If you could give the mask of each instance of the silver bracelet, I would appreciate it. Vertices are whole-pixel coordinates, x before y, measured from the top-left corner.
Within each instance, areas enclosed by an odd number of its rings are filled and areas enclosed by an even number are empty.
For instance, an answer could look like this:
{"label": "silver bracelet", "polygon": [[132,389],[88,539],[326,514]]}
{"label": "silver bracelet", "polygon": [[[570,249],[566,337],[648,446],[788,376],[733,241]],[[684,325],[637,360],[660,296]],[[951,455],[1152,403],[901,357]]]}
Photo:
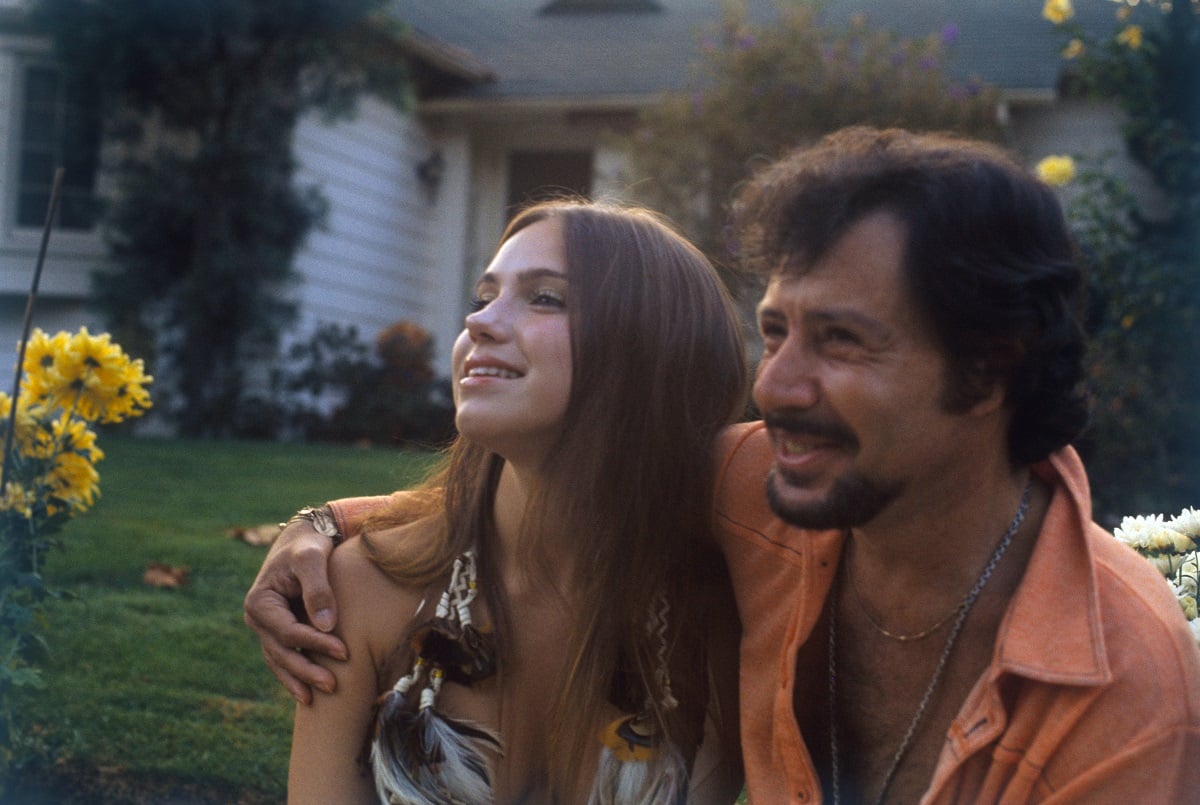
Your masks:
{"label": "silver bracelet", "polygon": [[279,524],[281,529],[285,528],[293,522],[300,520],[305,520],[311,523],[316,532],[331,539],[335,549],[345,539],[339,531],[331,510],[328,506],[315,507],[307,506],[300,509],[285,522]]}

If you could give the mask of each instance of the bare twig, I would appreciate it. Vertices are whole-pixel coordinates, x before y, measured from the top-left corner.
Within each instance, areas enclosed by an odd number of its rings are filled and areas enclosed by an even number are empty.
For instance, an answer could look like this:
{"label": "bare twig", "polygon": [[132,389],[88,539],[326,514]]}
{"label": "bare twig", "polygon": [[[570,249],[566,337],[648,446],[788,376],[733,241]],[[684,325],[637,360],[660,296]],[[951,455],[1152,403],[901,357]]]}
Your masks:
{"label": "bare twig", "polygon": [[11,397],[11,407],[5,440],[3,458],[3,466],[0,470],[0,499],[6,494],[8,473],[16,422],[18,398],[26,348],[31,328],[33,307],[37,295],[50,235],[60,195],[64,169],[59,167],[55,172],[38,255],[30,291],[27,299]]}

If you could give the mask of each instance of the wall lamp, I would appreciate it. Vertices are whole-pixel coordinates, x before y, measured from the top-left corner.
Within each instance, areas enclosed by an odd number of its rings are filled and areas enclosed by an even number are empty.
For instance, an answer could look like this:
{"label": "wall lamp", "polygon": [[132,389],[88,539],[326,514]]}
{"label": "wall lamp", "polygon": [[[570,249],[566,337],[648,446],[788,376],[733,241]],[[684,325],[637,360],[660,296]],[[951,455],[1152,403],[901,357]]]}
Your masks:
{"label": "wall lamp", "polygon": [[427,157],[416,163],[415,170],[416,176],[426,192],[431,197],[435,195],[441,183],[445,169],[444,157],[440,149],[434,149]]}

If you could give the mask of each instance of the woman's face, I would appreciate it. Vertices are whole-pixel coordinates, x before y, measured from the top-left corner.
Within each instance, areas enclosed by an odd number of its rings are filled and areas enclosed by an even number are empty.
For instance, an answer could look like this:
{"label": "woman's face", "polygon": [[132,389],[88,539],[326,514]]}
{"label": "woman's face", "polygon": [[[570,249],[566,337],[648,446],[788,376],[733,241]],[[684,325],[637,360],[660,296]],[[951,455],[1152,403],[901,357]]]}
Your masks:
{"label": "woman's face", "polygon": [[560,221],[547,219],[529,225],[504,242],[475,287],[475,297],[463,331],[454,344],[452,363],[457,426],[461,435],[505,457],[509,462],[540,461],[561,431],[571,390],[572,365],[568,310],[569,296],[565,248]]}

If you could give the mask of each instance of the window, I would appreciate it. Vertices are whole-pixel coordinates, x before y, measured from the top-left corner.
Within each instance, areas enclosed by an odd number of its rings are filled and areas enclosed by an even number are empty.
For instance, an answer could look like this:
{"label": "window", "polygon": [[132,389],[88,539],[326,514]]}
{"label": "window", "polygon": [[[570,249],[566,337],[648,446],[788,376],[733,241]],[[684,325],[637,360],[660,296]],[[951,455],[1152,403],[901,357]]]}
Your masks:
{"label": "window", "polygon": [[95,109],[85,108],[70,90],[61,70],[52,65],[32,63],[26,66],[23,76],[23,118],[19,127],[16,223],[17,227],[41,227],[48,207],[55,169],[61,166],[64,170],[57,225],[63,229],[90,230],[95,222],[95,203],[93,189],[97,164],[100,129]]}

